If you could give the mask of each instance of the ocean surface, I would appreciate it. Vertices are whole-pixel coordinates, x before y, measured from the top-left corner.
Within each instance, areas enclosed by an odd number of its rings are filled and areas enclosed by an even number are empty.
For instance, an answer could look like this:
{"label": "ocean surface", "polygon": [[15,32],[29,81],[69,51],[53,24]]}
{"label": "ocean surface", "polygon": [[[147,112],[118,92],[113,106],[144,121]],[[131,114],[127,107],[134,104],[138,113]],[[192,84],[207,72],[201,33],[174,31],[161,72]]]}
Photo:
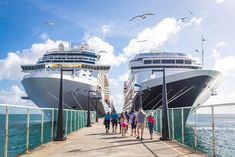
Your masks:
{"label": "ocean surface", "polygon": [[[26,152],[26,138],[27,118],[27,114],[9,114],[9,120],[8,125],[9,123],[8,142],[8,157],[15,157]],[[29,138],[29,150],[31,150],[41,145],[41,118],[42,118],[41,114],[30,114]],[[43,133],[42,135],[43,139],[43,143],[45,143],[49,142],[53,139],[55,138],[56,132],[57,123],[55,120],[53,123],[53,138],[51,133],[52,129],[52,114],[51,110],[49,111],[45,111],[44,113],[43,122],[44,120],[43,127]],[[67,120],[67,130],[65,129],[66,123],[66,121],[64,120],[64,128],[65,134],[69,134],[71,132],[79,129],[85,126],[86,120],[84,117],[86,117],[86,113],[81,112],[77,111],[76,117],[80,119],[81,120],[75,124],[75,113],[69,112],[68,111]],[[4,157],[5,130],[5,116],[4,114],[0,114],[0,157]],[[92,122],[94,122],[95,114],[91,111]],[[57,114],[56,110],[54,114],[54,118],[56,121]],[[64,114],[64,119],[65,119],[67,113],[66,111]],[[81,121],[82,118],[85,122]]]}
{"label": "ocean surface", "polygon": [[[216,114],[215,117],[215,127],[216,149],[216,156],[227,157],[234,156],[235,152],[235,115],[227,114]],[[23,114],[9,114],[9,135],[8,156],[13,157],[25,153],[26,141],[26,129],[27,115]],[[211,115],[207,114],[197,114],[197,135],[198,133],[197,142],[197,150],[211,154],[213,149],[212,142]],[[30,117],[30,133],[29,137],[30,139],[29,150],[33,149],[41,144],[41,115],[37,114],[32,114]],[[193,148],[194,148],[194,118],[189,116],[185,129],[185,144]],[[51,139],[51,126],[52,126],[50,114],[45,114],[44,119],[44,123],[43,132],[44,130],[43,139],[43,143],[49,142]],[[5,128],[5,115],[0,115],[0,157],[4,157]],[[66,132],[72,131],[71,129]],[[54,131],[55,134],[55,128]]]}

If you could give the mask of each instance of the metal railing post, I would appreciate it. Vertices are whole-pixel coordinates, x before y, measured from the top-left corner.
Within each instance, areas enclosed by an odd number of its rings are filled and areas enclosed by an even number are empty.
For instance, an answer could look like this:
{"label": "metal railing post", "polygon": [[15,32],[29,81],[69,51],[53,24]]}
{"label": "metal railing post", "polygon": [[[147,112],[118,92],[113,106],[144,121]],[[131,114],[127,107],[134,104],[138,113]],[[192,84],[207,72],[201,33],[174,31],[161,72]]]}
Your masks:
{"label": "metal railing post", "polygon": [[27,114],[27,121],[26,134],[26,153],[30,152],[29,151],[29,131],[30,117],[30,110],[28,107]]}
{"label": "metal railing post", "polygon": [[8,106],[6,106],[6,110],[5,123],[5,138],[4,153],[4,157],[7,157],[8,155],[8,126],[9,114],[9,110]]}
{"label": "metal railing post", "polygon": [[66,114],[65,125],[65,134],[68,134],[68,127],[67,129],[68,125],[68,110],[66,110]]}
{"label": "metal railing post", "polygon": [[160,110],[160,134],[162,137],[162,110]]}
{"label": "metal railing post", "polygon": [[77,131],[79,128],[79,113],[80,112],[76,111],[77,117]]}
{"label": "metal railing post", "polygon": [[74,130],[76,130],[76,111],[74,111]]}
{"label": "metal railing post", "polygon": [[197,115],[196,110],[195,108],[195,115],[194,119],[195,123],[194,125],[195,125],[194,133],[195,139],[194,138],[195,142],[194,140],[195,144],[195,153],[197,150],[197,117],[196,113]]}
{"label": "metal railing post", "polygon": [[[167,117],[168,123],[168,135],[169,133],[168,137],[171,139],[172,136],[171,135],[170,123],[169,116],[169,110],[168,108],[167,113],[168,119]],[[172,127],[172,126],[171,125],[171,127]]]}
{"label": "metal railing post", "polygon": [[156,120],[155,126],[155,130],[157,133],[158,124],[157,111],[156,109],[155,112],[156,118],[155,116]]}
{"label": "metal railing post", "polygon": [[41,144],[43,144],[43,130],[44,116],[44,110],[42,110],[41,119]]}
{"label": "metal railing post", "polygon": [[182,132],[182,142],[184,145],[184,108],[181,108],[181,118]]}
{"label": "metal railing post", "polygon": [[52,125],[51,130],[51,139],[54,139],[53,135],[54,137],[54,109],[52,109],[52,120],[51,127]]}
{"label": "metal railing post", "polygon": [[172,139],[174,139],[175,138],[174,133],[174,109],[172,107]]}
{"label": "metal railing post", "polygon": [[211,107],[212,111],[212,131],[213,145],[213,157],[217,156],[216,155],[216,151],[215,142],[215,127],[214,114],[214,106]]}
{"label": "metal railing post", "polygon": [[70,132],[72,132],[72,122],[73,121],[72,117],[73,119],[72,114],[73,113],[71,109],[70,111],[70,115],[71,113],[70,117],[71,121],[70,122]]}

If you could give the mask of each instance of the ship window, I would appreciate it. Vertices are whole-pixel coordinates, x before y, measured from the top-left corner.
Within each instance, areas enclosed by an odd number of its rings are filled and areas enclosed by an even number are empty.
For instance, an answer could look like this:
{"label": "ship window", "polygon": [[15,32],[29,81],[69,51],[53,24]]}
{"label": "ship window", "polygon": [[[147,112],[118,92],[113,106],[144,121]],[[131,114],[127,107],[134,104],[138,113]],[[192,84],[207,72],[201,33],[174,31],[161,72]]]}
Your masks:
{"label": "ship window", "polygon": [[144,64],[152,64],[152,60],[144,60]]}
{"label": "ship window", "polygon": [[183,60],[176,60],[176,63],[179,64],[183,64]]}
{"label": "ship window", "polygon": [[165,64],[175,64],[175,60],[162,60],[162,63]]}
{"label": "ship window", "polygon": [[160,60],[153,60],[153,64],[159,64],[160,62]]}
{"label": "ship window", "polygon": [[185,60],[185,64],[191,64],[193,62],[190,60]]}

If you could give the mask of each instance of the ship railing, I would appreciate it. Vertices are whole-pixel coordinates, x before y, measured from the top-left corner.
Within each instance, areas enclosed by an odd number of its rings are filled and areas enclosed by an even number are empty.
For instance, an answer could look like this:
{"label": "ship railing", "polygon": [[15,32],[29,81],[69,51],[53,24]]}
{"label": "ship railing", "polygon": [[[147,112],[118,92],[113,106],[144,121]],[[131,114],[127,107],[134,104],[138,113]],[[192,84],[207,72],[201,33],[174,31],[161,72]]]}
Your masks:
{"label": "ship railing", "polygon": [[[0,156],[8,157],[9,156],[18,156],[27,153],[37,147],[43,144],[53,141],[56,137],[58,109],[56,108],[43,108],[23,106],[18,105],[0,104]],[[64,135],[66,136],[72,132],[76,131],[86,126],[87,120],[87,111],[82,110],[64,109]],[[96,115],[95,111],[91,111],[91,122],[95,123],[96,119]]]}
{"label": "ship railing", "polygon": [[[188,107],[172,108],[168,108],[168,121],[169,139],[173,140],[197,151],[203,152],[208,154],[211,156],[230,156],[235,153],[235,117],[235,103],[231,104],[207,105],[201,106],[194,108]],[[157,109],[152,111],[154,116],[156,120],[154,127],[154,131],[162,136],[162,109]],[[147,116],[150,112],[150,110],[146,110]]]}

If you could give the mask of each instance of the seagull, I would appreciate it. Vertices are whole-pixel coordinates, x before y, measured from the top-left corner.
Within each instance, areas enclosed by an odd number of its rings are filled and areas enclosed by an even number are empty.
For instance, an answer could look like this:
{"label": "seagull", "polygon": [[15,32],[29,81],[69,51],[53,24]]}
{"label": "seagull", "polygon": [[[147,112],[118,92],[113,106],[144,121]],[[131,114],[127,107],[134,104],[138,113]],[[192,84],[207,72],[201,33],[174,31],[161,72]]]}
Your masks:
{"label": "seagull", "polygon": [[146,40],[140,40],[136,42],[138,42],[139,43],[148,41]]}
{"label": "seagull", "polygon": [[188,11],[188,13],[192,15],[193,17],[194,15],[194,13],[192,11]]}
{"label": "seagull", "polygon": [[185,22],[185,18],[186,19],[189,17],[185,17],[177,19],[177,21]]}
{"label": "seagull", "polygon": [[46,22],[42,23],[45,25],[51,26],[55,26],[55,23],[53,22],[48,21]]}
{"label": "seagull", "polygon": [[135,19],[136,18],[141,18],[143,21],[145,19],[147,15],[156,15],[152,13],[145,13],[147,14],[139,15],[138,15],[129,20],[129,22]]}

